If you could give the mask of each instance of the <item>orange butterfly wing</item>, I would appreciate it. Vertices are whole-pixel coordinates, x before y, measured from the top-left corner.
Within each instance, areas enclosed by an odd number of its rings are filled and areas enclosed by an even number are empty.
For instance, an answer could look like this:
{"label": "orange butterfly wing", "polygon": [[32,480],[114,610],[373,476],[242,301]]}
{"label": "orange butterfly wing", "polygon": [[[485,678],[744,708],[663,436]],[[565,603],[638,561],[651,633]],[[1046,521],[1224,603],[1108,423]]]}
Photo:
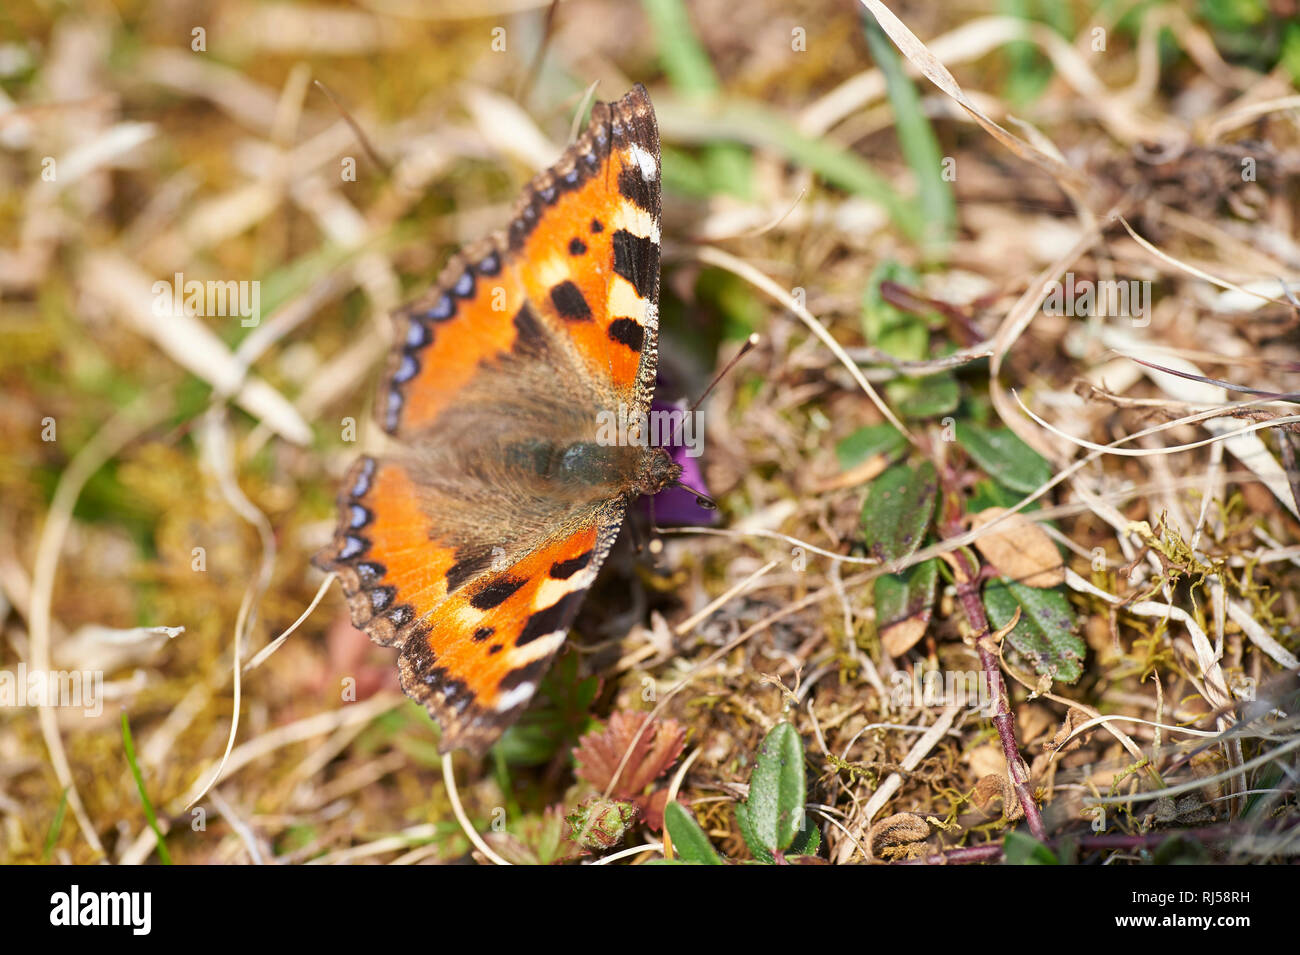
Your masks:
{"label": "orange butterfly wing", "polygon": [[381,426],[411,450],[391,458],[361,458],[343,485],[338,531],[315,563],[339,574],[354,622],[381,644],[400,647],[401,685],[442,724],[442,750],[462,747],[481,753],[518,716],[562,641],[620,528],[626,503],[620,496],[597,502],[546,500],[529,491],[501,461],[503,448],[528,447],[532,436],[580,434],[599,409],[639,415],[650,408],[656,366],[660,198],[658,133],[648,95],[640,85],[615,104],[596,103],[586,132],[524,191],[509,228],[469,247],[450,262],[432,291],[398,315],[399,340],[390,357],[378,411]]}

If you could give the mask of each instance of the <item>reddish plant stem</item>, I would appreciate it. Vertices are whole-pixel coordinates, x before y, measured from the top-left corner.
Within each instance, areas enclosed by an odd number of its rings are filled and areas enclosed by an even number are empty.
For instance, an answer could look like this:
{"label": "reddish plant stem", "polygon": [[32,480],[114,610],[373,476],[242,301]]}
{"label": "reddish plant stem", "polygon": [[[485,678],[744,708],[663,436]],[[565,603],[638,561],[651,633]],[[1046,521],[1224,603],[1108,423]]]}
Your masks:
{"label": "reddish plant stem", "polygon": [[[1030,787],[1029,767],[1020,755],[1006,685],[1001,674],[999,659],[988,639],[991,633],[980,592],[981,568],[968,549],[960,548],[945,556],[954,570],[958,600],[967,619],[988,687],[989,699],[995,701],[994,721],[1008,767],[1008,773],[1031,833],[1038,840],[1045,841],[1047,837],[1041,814]],[[943,533],[950,537],[963,533],[962,518],[964,507],[954,472],[949,467],[943,467]]]}
{"label": "reddish plant stem", "polygon": [[934,865],[971,864],[1000,861],[1003,854],[1003,845],[998,842],[977,846],[952,849],[898,863],[902,865]]}
{"label": "reddish plant stem", "polygon": [[[990,630],[979,591],[978,568],[969,568],[970,574],[965,580],[959,579],[957,583],[958,599],[968,620],[988,686],[990,698],[995,701],[994,721],[1008,766],[1009,776],[1025,815],[1026,822],[1033,836],[1041,841],[1046,839],[1046,832],[1039,809],[1031,791],[1029,767],[1020,755],[1015,732],[1014,717],[1011,710],[1005,682],[1002,677],[998,658],[989,645]],[[958,563],[970,564],[969,558],[959,550],[953,553]]]}

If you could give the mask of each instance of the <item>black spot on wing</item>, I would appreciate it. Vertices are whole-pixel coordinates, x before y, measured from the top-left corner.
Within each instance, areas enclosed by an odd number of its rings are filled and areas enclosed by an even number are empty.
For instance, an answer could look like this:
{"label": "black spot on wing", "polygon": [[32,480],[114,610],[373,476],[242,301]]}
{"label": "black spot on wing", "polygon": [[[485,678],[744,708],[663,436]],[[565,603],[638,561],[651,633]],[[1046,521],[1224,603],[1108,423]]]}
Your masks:
{"label": "black spot on wing", "polygon": [[436,655],[427,639],[407,640],[400,655],[407,662],[413,673],[426,683],[430,683],[429,676],[435,667]]}
{"label": "black spot on wing", "polygon": [[497,607],[508,599],[526,583],[525,579],[502,576],[479,589],[469,600],[470,605],[476,609],[487,610]]}
{"label": "black spot on wing", "polygon": [[448,570],[446,574],[447,590],[449,594],[457,590],[470,579],[488,567],[491,562],[491,557],[486,554],[472,554],[460,558]]}
{"label": "black spot on wing", "polygon": [[415,378],[420,370],[420,363],[411,353],[403,353],[399,359],[397,368],[393,372],[391,380],[396,384],[403,384]]}
{"label": "black spot on wing", "polygon": [[640,297],[648,299],[654,290],[659,266],[659,245],[649,238],[637,236],[626,230],[618,230],[612,237],[615,258],[614,271],[631,283]]}
{"label": "black spot on wing", "polygon": [[645,330],[635,319],[625,318],[619,318],[610,323],[607,333],[610,339],[624,345],[635,352],[640,352],[644,344]]}
{"label": "black spot on wing", "polygon": [[457,297],[464,299],[472,298],[474,294],[476,282],[474,272],[472,267],[467,267],[455,283],[452,290]]}
{"label": "black spot on wing", "polygon": [[495,627],[487,627],[481,627],[476,630],[472,636],[473,642],[483,642],[495,633]]}
{"label": "black spot on wing", "polygon": [[362,505],[355,503],[348,505],[347,522],[349,529],[356,530],[363,528],[373,520],[373,515],[367,508]]}
{"label": "black spot on wing", "polygon": [[567,630],[577,612],[578,608],[587,591],[583,589],[565,595],[549,607],[537,611],[531,615],[516,641],[516,646],[523,646],[536,639],[558,632]]}
{"label": "black spot on wing", "polygon": [[433,343],[433,332],[431,326],[420,318],[414,316],[410,318],[404,343],[405,348],[412,351],[418,351]]}
{"label": "black spot on wing", "polygon": [[581,291],[572,281],[567,280],[552,287],[550,294],[553,304],[561,317],[569,321],[588,321],[592,319],[592,311]]}
{"label": "black spot on wing", "polygon": [[356,498],[364,497],[369,491],[371,487],[376,466],[375,458],[363,457],[355,467],[355,474],[349,496]]}
{"label": "black spot on wing", "polygon": [[386,403],[384,411],[384,428],[388,433],[396,434],[404,402],[402,394],[395,388],[390,388],[387,394]]}
{"label": "black spot on wing", "polygon": [[569,254],[573,256],[579,256],[585,254],[588,248],[585,242],[580,237],[575,237],[570,240],[568,247]]}
{"label": "black spot on wing", "polygon": [[507,692],[527,683],[535,684],[545,672],[550,661],[548,657],[543,657],[511,671],[504,676],[498,687],[498,692]]}
{"label": "black spot on wing", "polygon": [[618,184],[619,192],[627,199],[643,211],[657,213],[657,197],[654,183],[648,181],[641,175],[639,166],[632,164],[621,169],[618,178]]}
{"label": "black spot on wing", "polygon": [[593,554],[593,550],[587,550],[586,552],[568,560],[554,563],[549,570],[550,577],[554,579],[567,579],[584,568],[589,564]]}

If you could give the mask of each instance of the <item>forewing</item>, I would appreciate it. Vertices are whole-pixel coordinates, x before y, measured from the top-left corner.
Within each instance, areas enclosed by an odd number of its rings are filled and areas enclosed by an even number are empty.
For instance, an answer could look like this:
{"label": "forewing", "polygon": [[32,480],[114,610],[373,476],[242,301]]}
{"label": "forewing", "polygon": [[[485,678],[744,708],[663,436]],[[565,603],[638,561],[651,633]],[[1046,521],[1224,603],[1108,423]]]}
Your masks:
{"label": "forewing", "polygon": [[569,363],[582,369],[606,403],[625,403],[636,415],[648,409],[653,392],[657,354],[661,192],[658,130],[647,92],[639,84],[617,103],[596,103],[587,129],[550,169],[536,177],[523,192],[508,229],[471,246],[452,259],[431,291],[397,315],[398,341],[390,358],[378,414],[385,431],[409,439],[428,431],[477,375],[490,373],[495,361],[515,348],[519,335],[517,318],[526,306],[546,337],[568,352]]}

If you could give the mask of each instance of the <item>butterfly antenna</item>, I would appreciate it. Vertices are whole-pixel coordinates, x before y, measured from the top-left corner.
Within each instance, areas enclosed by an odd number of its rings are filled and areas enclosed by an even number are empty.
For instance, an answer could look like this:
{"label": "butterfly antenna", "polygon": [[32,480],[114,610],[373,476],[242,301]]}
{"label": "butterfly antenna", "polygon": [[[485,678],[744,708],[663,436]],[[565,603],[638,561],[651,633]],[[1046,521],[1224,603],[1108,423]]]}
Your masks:
{"label": "butterfly antenna", "polygon": [[[752,333],[740,349],[715,376],[708,386],[695,402],[687,409],[687,415],[696,411],[723,378],[739,363],[741,359],[759,343],[761,337],[756,333]],[[685,414],[677,424],[670,442],[670,447],[675,447],[686,418]],[[702,495],[687,487],[704,501],[708,500],[707,496]]]}
{"label": "butterfly antenna", "polygon": [[697,505],[710,510],[718,510],[718,505],[714,500],[704,493],[679,481],[675,481],[671,486],[680,488],[689,492],[695,495]]}
{"label": "butterfly antenna", "polygon": [[760,340],[760,336],[756,333],[752,333],[738,352],[714,378],[705,390],[689,409],[692,413],[698,408],[719,383],[749,351],[756,347]]}

